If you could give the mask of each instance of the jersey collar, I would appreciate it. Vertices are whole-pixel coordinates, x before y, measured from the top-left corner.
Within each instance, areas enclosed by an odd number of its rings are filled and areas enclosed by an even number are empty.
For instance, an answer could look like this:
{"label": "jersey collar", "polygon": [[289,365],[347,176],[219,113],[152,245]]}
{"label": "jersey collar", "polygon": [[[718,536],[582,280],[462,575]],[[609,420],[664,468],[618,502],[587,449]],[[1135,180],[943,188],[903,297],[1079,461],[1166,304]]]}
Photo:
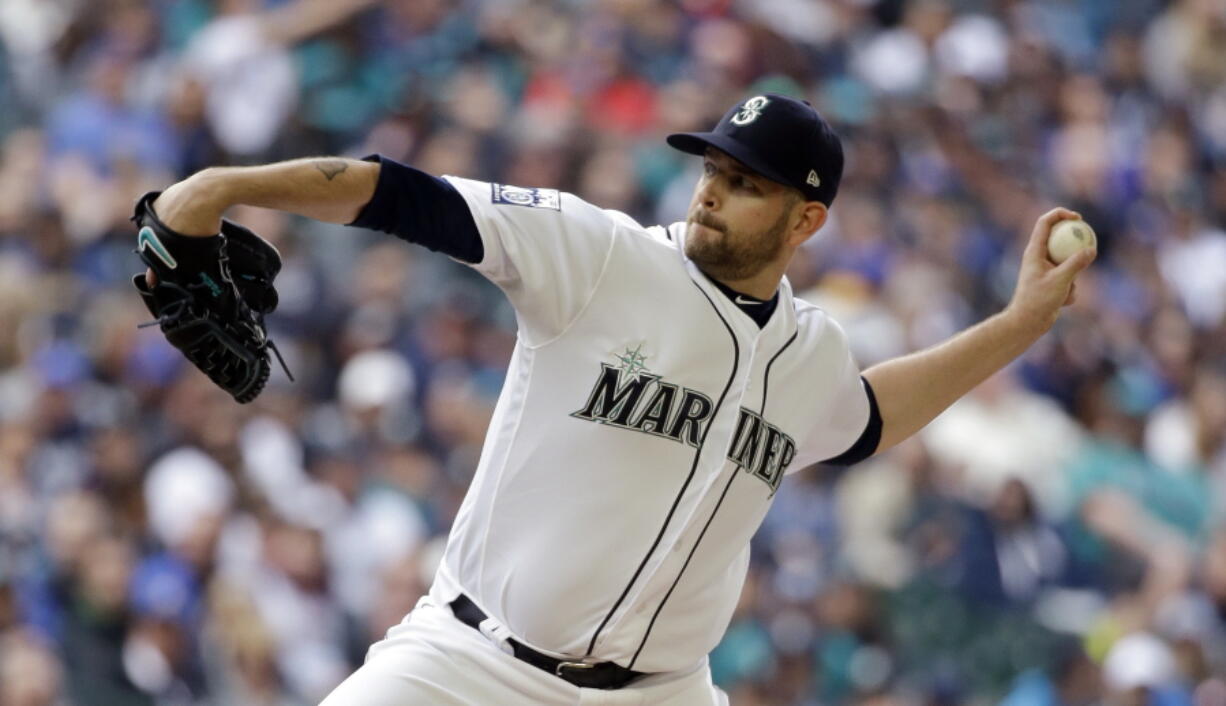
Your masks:
{"label": "jersey collar", "polygon": [[735,290],[704,273],[703,274],[726,298],[732,302],[761,328],[765,328],[777,306],[779,299],[778,289],[770,299],[764,300]]}
{"label": "jersey collar", "polygon": [[709,278],[684,254],[685,222],[679,222],[670,225],[666,230],[667,237],[675,242],[678,254],[694,282],[706,292],[722,311],[728,311],[727,318],[742,337],[763,342],[778,337],[786,339],[795,332],[797,323],[795,309],[792,303],[792,288],[785,275],[773,298],[776,304],[764,325],[760,326],[744,309],[735,302],[736,290],[727,289],[733,296],[727,295],[720,284]]}

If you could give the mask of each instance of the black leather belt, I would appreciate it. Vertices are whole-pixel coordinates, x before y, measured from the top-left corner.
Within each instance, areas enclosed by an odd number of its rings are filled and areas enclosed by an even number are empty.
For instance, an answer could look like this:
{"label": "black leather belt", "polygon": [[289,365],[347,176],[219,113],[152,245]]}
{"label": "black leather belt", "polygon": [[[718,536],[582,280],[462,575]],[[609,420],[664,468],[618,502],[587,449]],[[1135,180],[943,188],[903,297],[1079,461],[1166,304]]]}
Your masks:
{"label": "black leather belt", "polygon": [[[579,687],[602,689],[619,689],[643,674],[620,666],[612,662],[590,663],[559,660],[534,650],[509,637],[507,641],[511,647],[516,658]],[[480,624],[489,617],[465,595],[461,595],[449,604],[457,619],[480,632]]]}

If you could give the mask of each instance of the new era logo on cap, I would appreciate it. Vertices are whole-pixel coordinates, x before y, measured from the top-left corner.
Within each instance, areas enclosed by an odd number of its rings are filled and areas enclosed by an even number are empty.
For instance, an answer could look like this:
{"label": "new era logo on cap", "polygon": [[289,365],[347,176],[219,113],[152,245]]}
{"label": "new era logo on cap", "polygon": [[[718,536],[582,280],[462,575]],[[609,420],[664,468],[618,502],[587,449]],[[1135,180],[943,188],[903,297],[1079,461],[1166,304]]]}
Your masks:
{"label": "new era logo on cap", "polygon": [[806,183],[814,187],[820,187],[821,183],[820,178],[815,170],[811,169],[810,170],[806,179]]}

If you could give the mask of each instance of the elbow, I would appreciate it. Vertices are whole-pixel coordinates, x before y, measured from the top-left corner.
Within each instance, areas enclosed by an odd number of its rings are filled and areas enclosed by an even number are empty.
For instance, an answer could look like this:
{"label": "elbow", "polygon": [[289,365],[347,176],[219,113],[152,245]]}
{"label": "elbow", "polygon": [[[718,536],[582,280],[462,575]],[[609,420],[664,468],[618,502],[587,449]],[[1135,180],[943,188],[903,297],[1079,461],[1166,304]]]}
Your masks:
{"label": "elbow", "polygon": [[377,190],[382,167],[380,163],[354,160],[350,160],[349,164],[354,167],[354,176],[356,181],[352,187],[351,196],[338,203],[327,216],[319,219],[342,225],[350,225],[356,221],[373,198]]}

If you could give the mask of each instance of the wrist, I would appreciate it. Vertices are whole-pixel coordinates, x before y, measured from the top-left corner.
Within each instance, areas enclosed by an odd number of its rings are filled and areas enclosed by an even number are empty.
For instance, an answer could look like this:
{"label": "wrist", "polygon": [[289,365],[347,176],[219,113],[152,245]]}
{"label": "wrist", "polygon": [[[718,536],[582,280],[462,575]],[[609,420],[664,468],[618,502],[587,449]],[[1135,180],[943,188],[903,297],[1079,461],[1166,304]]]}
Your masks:
{"label": "wrist", "polygon": [[213,170],[204,170],[170,186],[159,195],[152,205],[153,214],[163,225],[179,234],[190,237],[210,237],[219,234],[222,214],[229,205],[226,200],[224,179],[218,179]]}
{"label": "wrist", "polygon": [[219,222],[223,213],[234,204],[230,178],[226,178],[226,167],[209,167],[189,177],[187,181],[190,187],[193,203],[198,205],[201,212],[211,215],[215,214]]}
{"label": "wrist", "polygon": [[1011,303],[999,316],[1013,335],[1026,341],[1032,343],[1046,333],[1050,329],[1053,322],[1039,312],[1026,309]]}

